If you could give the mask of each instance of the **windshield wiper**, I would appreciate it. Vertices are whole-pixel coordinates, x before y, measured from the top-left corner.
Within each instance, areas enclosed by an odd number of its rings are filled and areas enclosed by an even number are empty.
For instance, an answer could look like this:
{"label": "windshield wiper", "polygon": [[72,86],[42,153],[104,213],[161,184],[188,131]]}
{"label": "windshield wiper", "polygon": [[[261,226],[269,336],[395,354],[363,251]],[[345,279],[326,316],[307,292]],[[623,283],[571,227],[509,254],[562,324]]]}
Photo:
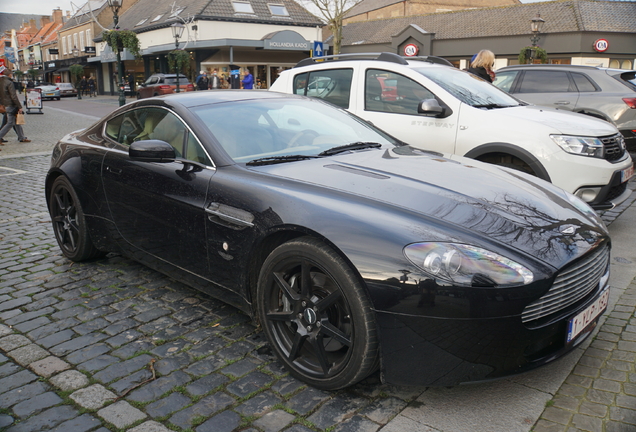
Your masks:
{"label": "windshield wiper", "polygon": [[348,144],[331,148],[322,152],[317,155],[320,156],[329,156],[348,151],[365,149],[370,148],[380,148],[382,144],[373,142],[357,142]]}
{"label": "windshield wiper", "polygon": [[259,165],[265,165],[282,163],[317,158],[321,156],[299,155],[286,155],[284,156],[266,157],[252,160],[246,163],[246,165],[254,166]]}
{"label": "windshield wiper", "polygon": [[506,105],[493,103],[491,104],[473,105],[473,107],[478,108],[494,109],[495,108],[505,108],[517,106],[519,105]]}

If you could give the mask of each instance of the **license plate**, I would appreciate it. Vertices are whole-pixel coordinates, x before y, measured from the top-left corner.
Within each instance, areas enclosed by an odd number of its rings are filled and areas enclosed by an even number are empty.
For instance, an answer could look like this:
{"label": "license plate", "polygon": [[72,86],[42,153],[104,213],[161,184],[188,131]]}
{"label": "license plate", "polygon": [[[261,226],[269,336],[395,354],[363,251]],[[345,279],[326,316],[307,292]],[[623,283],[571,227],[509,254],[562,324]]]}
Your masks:
{"label": "license plate", "polygon": [[45,96],[54,96],[54,93],[45,93]]}
{"label": "license plate", "polygon": [[632,166],[630,167],[625,169],[621,171],[621,183],[622,183],[630,179],[634,174],[634,167]]}
{"label": "license plate", "polygon": [[605,310],[607,308],[609,296],[609,289],[605,289],[596,300],[584,310],[569,320],[568,325],[567,341],[568,343],[575,339],[580,333],[587,329],[588,326],[595,324],[596,320]]}

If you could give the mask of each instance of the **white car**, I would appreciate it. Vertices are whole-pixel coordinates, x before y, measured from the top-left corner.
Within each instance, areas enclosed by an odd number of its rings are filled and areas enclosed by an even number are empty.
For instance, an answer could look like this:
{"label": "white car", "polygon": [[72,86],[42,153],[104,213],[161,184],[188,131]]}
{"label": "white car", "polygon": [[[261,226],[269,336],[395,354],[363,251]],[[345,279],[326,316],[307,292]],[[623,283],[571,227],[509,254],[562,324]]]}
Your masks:
{"label": "white car", "polygon": [[416,148],[456,154],[526,172],[550,182],[579,197],[596,209],[610,209],[627,199],[631,192],[626,183],[633,174],[633,165],[622,136],[613,124],[587,116],[530,105],[511,96],[472,74],[455,68],[447,61],[438,57],[404,58],[388,52],[372,58],[361,54],[332,56],[319,61],[307,58],[290,70],[283,71],[269,90],[318,97],[344,108]]}

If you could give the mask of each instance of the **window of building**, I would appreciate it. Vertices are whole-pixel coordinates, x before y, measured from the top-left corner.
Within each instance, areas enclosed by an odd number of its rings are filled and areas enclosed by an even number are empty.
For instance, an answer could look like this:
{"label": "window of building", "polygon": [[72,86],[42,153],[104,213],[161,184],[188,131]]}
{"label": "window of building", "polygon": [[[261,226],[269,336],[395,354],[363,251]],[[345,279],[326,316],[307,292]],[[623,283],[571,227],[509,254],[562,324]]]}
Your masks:
{"label": "window of building", "polygon": [[289,14],[285,6],[281,4],[268,4],[269,9],[272,15],[281,16],[289,16]]}
{"label": "window of building", "polygon": [[[149,18],[145,18],[141,20],[135,25],[136,26],[134,27],[139,26],[145,23],[148,19]],[[154,23],[154,20],[153,21]]]}
{"label": "window of building", "polygon": [[62,41],[62,45],[63,55],[66,55],[67,53],[67,36],[63,36],[61,39]]}
{"label": "window of building", "polygon": [[169,18],[176,18],[179,14],[180,16],[181,12],[186,8],[182,8],[184,7],[177,9],[176,11],[170,14]]}
{"label": "window of building", "polygon": [[243,13],[254,14],[254,12],[252,6],[249,2],[233,1],[232,4],[236,13]]}
{"label": "window of building", "polygon": [[86,46],[93,46],[92,36],[91,29],[88,29],[85,31],[86,35]]}
{"label": "window of building", "polygon": [[151,19],[151,23],[160,20],[163,15],[164,14],[161,14],[157,16],[152,20]]}
{"label": "window of building", "polygon": [[84,52],[85,43],[84,40],[84,31],[81,31],[79,34],[79,46],[80,52]]}
{"label": "window of building", "polygon": [[72,48],[70,47],[69,49],[71,50],[76,47],[78,47],[78,34],[76,33],[73,34],[73,39]]}

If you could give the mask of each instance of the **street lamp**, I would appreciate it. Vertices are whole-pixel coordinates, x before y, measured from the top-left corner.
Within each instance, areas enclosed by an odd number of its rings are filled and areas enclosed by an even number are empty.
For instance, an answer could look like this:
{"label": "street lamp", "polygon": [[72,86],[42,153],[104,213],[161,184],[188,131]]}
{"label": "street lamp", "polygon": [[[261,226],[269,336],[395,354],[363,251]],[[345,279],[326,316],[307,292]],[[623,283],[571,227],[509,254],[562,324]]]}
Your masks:
{"label": "street lamp", "polygon": [[[175,50],[179,50],[179,39],[182,37],[185,27],[182,23],[178,22],[171,25],[172,34],[175,39]],[[179,84],[180,66],[178,62],[178,58],[175,59],[176,79],[176,93],[180,92]]]}
{"label": "street lamp", "polygon": [[532,36],[530,37],[532,44],[532,48],[528,48],[527,51],[529,51],[526,56],[528,59],[529,63],[532,63],[535,56],[536,52],[537,43],[540,37],[539,35],[543,26],[545,22],[541,17],[539,13],[537,13],[537,16],[531,20],[531,28]]}
{"label": "street lamp", "polygon": [[[121,55],[120,50],[118,45],[117,50],[117,55],[116,59],[117,63],[118,75],[120,81],[119,86],[119,106],[125,105],[126,101],[124,92],[125,88],[123,66],[121,59]],[[113,13],[114,26],[114,30],[118,30],[119,28],[118,22],[119,20],[118,14],[119,10],[122,6],[123,0],[108,0],[108,5]]]}
{"label": "street lamp", "polygon": [[[75,47],[70,51],[72,51],[72,55],[77,59],[79,56],[79,50]],[[82,88],[78,88],[77,91],[77,99],[80,100],[83,98],[81,96]],[[77,80],[77,77],[76,78]]]}

